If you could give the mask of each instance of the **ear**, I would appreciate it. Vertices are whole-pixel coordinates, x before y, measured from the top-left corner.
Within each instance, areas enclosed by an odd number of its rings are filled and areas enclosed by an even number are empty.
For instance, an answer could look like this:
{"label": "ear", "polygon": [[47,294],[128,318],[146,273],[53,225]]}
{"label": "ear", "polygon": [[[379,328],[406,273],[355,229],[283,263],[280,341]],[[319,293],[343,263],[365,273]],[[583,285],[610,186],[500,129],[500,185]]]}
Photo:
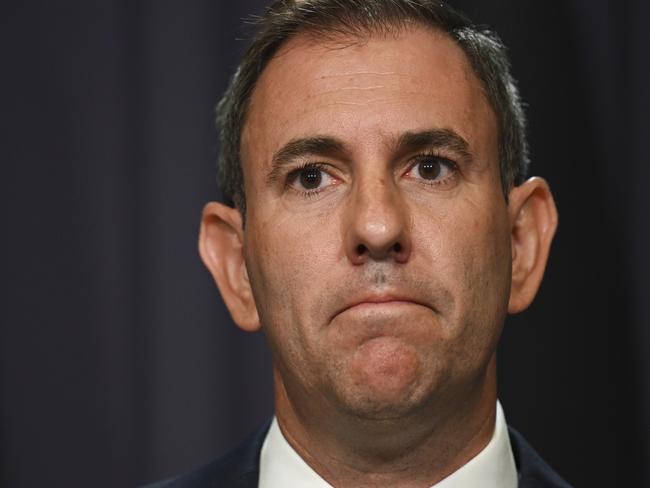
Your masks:
{"label": "ear", "polygon": [[203,262],[212,275],[219,289],[225,303],[234,321],[242,330],[250,332],[258,330],[260,326],[259,318],[248,276],[243,249],[243,228],[241,215],[238,209],[229,207],[218,202],[210,202],[203,209],[199,240],[199,251]]}
{"label": "ear", "polygon": [[533,177],[510,191],[508,204],[511,228],[512,264],[512,281],[508,308],[508,312],[512,314],[520,312],[527,308],[535,297],[541,283],[547,262],[552,240],[556,230],[558,221],[557,210],[547,182],[543,178]]}

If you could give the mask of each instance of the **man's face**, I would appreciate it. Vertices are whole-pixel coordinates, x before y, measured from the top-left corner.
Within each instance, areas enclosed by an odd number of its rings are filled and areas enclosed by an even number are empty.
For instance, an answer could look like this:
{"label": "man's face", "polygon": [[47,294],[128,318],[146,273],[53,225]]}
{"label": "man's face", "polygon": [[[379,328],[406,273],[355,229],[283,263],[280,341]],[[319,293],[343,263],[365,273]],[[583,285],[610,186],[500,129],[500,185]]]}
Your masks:
{"label": "man's face", "polygon": [[507,308],[511,268],[510,224],[499,176],[496,118],[462,50],[443,34],[417,28],[392,36],[324,42],[303,34],[289,41],[267,66],[254,91],[242,141],[247,212],[243,251],[260,319],[270,342],[282,387],[297,404],[308,399],[351,412],[376,417],[391,417],[478,386],[494,353]]}

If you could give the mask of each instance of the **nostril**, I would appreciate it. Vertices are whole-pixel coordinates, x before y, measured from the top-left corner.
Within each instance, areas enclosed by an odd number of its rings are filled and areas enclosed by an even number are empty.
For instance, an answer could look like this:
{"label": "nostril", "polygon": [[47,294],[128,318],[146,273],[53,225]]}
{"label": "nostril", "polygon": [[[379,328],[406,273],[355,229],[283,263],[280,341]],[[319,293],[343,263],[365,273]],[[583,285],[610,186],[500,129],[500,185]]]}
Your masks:
{"label": "nostril", "polygon": [[398,242],[394,244],[393,249],[395,253],[400,253],[402,249],[402,247],[400,243]]}
{"label": "nostril", "polygon": [[363,255],[366,251],[367,250],[365,245],[361,244],[359,244],[356,249],[357,254],[359,255]]}

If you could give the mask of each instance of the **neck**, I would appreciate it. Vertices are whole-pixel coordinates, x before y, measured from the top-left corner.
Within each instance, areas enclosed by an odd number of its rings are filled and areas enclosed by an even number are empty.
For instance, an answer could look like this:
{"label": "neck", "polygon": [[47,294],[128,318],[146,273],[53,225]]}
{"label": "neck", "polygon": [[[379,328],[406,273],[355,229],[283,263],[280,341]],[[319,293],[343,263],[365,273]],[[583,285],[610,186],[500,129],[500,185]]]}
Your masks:
{"label": "neck", "polygon": [[496,415],[496,359],[492,358],[483,376],[465,392],[443,395],[418,410],[398,417],[386,419],[363,418],[336,408],[323,399],[313,400],[305,407],[297,408],[284,386],[279,375],[275,370],[276,411],[280,427],[286,439],[304,460],[331,485],[339,487],[380,487],[390,486],[411,487],[432,486],[458,469],[479,453],[489,442],[493,434]]}

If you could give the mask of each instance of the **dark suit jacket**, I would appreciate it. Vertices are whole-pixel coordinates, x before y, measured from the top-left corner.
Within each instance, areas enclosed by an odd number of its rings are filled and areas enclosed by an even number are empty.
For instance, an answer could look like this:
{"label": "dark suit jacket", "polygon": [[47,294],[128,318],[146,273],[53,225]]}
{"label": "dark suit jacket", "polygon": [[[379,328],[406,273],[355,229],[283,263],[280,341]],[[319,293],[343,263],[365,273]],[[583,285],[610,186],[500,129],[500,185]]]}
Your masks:
{"label": "dark suit jacket", "polygon": [[[223,457],[180,477],[154,484],[144,488],[257,488],[259,473],[259,460],[262,444],[271,422],[269,422],[251,436],[240,446]],[[542,459],[520,434],[510,427],[509,434],[519,477],[519,488],[566,488],[570,486],[547,464]]]}

